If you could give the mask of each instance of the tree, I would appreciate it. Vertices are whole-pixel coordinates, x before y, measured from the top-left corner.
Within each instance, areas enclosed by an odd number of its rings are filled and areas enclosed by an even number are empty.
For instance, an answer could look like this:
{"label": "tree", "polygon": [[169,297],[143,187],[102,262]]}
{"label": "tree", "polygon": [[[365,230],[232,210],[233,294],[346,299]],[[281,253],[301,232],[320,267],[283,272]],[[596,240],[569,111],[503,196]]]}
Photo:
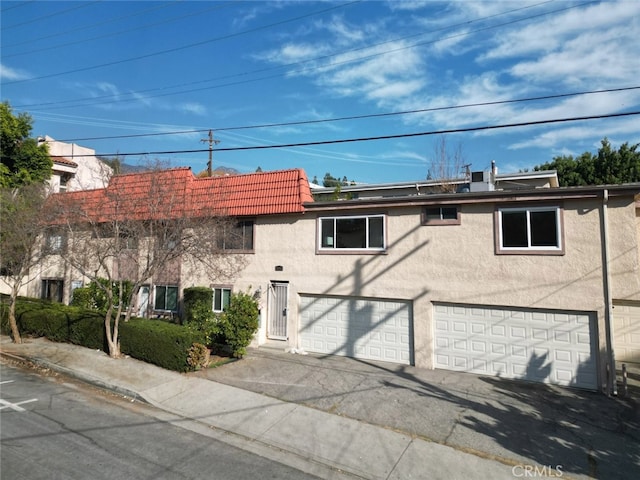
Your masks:
{"label": "tree", "polygon": [[[338,179],[340,178],[333,177],[328,171],[323,178],[323,186],[328,188],[333,187],[343,186],[347,186],[351,184],[355,184],[355,181],[349,182],[346,176],[343,176],[342,180]],[[314,176],[314,180],[313,183],[317,183],[317,177]]]}
{"label": "tree", "polygon": [[[244,256],[225,253],[220,246],[220,232],[231,229],[235,222],[213,206],[220,204],[225,189],[219,189],[217,198],[207,197],[208,203],[190,198],[191,190],[184,187],[184,175],[192,176],[190,169],[177,170],[155,170],[133,175],[114,176],[106,189],[84,192],[72,192],[52,195],[49,210],[54,213],[52,228],[64,228],[66,235],[66,247],[60,256],[66,263],[102,290],[105,307],[104,327],[110,356],[116,358],[120,356],[119,323],[123,316],[126,322],[132,315],[135,304],[134,297],[142,286],[160,277],[175,279],[178,284],[182,266],[185,262],[204,264],[211,279],[223,276],[228,278],[244,266]],[[131,288],[125,288],[127,282],[131,282]]]}
{"label": "tree", "polygon": [[32,118],[26,113],[14,115],[8,102],[2,102],[0,106],[1,135],[0,140],[0,158],[1,162],[0,175],[0,186],[13,188],[32,183],[42,183],[52,175],[53,162],[48,153],[48,149],[46,143],[38,144],[36,139],[29,137],[32,129]]}
{"label": "tree", "polygon": [[41,184],[31,184],[16,188],[0,188],[0,195],[0,269],[0,279],[10,287],[9,303],[9,321],[12,339],[16,343],[22,342],[15,315],[16,302],[21,288],[30,282],[34,277],[28,275],[30,270],[41,263],[47,252],[46,248],[41,248],[43,226],[42,222],[46,195],[45,186]]}
{"label": "tree", "polygon": [[557,156],[550,162],[534,167],[535,171],[546,170],[556,170],[560,186],[602,185],[609,184],[617,184],[633,182],[640,182],[640,152],[638,148],[640,144],[631,145],[627,142],[621,145],[617,150],[612,147],[608,139],[604,138],[596,156],[589,152],[585,152],[576,158],[570,155]]}
{"label": "tree", "polygon": [[434,144],[433,155],[431,161],[431,167],[427,173],[427,179],[440,180],[442,192],[455,192],[458,184],[453,180],[458,180],[462,177],[465,164],[462,144],[458,143],[455,147],[451,148],[447,143],[446,137],[443,134]]}

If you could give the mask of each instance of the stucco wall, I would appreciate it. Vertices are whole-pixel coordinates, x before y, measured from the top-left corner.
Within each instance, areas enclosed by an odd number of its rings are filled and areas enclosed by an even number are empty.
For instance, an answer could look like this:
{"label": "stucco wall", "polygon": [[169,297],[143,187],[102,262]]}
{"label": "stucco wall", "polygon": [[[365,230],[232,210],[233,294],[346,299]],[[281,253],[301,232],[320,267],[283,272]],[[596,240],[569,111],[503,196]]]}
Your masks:
{"label": "stucco wall", "polygon": [[[231,277],[212,278],[210,271],[183,263],[181,288],[198,285],[232,285],[235,291],[262,291],[263,320],[259,339],[265,340],[267,293],[270,281],[289,282],[288,346],[298,346],[299,303],[301,294],[348,296],[408,300],[412,301],[415,364],[422,367],[432,368],[432,303],[439,302],[595,312],[598,324],[599,348],[604,349],[605,290],[602,265],[603,206],[600,198],[557,201],[563,207],[564,255],[495,255],[494,203],[469,203],[461,205],[461,225],[431,226],[420,225],[421,206],[381,207],[355,213],[386,214],[387,253],[383,254],[316,254],[316,218],[324,214],[309,211],[305,214],[256,218],[254,253],[243,255],[247,266]],[[640,302],[640,224],[632,197],[613,197],[608,203],[609,261],[612,299]],[[64,276],[66,299],[71,281],[79,278],[51,259],[36,272],[40,278]],[[40,281],[36,281],[28,286],[31,294],[39,296]]]}
{"label": "stucco wall", "polygon": [[[461,206],[462,220],[460,225],[442,226],[424,226],[420,224],[420,207],[377,209],[365,213],[387,213],[387,253],[382,255],[316,254],[316,219],[319,214],[308,214],[298,217],[257,218],[254,254],[248,255],[248,265],[232,283],[235,289],[267,292],[269,281],[288,281],[290,286],[289,345],[297,346],[298,305],[300,294],[352,296],[412,300],[413,309],[415,361],[417,366],[432,367],[432,302],[443,302],[596,312],[599,324],[600,346],[604,345],[604,285],[602,275],[601,223],[602,200],[563,200],[565,255],[496,255],[494,240],[494,204],[469,204]],[[640,300],[640,279],[638,267],[638,225],[632,200],[616,198],[608,206],[612,297]],[[211,285],[212,281],[203,274],[192,278],[198,284]],[[275,266],[281,266],[283,271],[276,271]]]}

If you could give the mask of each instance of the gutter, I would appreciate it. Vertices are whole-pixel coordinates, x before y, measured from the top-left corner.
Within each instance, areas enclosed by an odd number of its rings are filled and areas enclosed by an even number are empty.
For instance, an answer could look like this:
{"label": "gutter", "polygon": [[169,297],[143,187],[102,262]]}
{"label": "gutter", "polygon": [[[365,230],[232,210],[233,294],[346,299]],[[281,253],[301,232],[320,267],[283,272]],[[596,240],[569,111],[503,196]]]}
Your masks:
{"label": "gutter", "polygon": [[612,324],[613,312],[611,286],[611,276],[609,268],[609,259],[610,255],[609,250],[608,213],[609,190],[605,188],[602,193],[602,256],[603,278],[605,309],[604,313],[605,327],[606,361],[606,395],[617,395],[615,355],[613,344]]}

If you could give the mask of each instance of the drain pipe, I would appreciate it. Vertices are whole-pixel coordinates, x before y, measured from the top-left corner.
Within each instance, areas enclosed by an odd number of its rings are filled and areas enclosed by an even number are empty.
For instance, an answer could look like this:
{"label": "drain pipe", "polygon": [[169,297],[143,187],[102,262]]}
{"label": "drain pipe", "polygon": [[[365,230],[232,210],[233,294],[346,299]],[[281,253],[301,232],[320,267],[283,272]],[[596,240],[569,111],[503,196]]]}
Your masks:
{"label": "drain pipe", "polygon": [[617,390],[615,357],[613,345],[612,332],[612,323],[613,313],[611,287],[611,280],[609,268],[609,256],[608,213],[608,189],[603,189],[602,218],[602,241],[603,249],[602,256],[605,309],[604,316],[605,323],[606,361],[606,366],[607,386],[606,384],[607,395],[617,395]]}

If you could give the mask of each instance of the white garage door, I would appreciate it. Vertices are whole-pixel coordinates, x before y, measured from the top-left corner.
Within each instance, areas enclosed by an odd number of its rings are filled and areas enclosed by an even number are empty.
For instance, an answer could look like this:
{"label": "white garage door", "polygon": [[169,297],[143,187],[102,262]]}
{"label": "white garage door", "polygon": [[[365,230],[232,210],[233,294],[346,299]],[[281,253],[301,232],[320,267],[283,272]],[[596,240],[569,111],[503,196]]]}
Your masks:
{"label": "white garage door", "polygon": [[635,362],[640,363],[640,306],[614,302],[613,321],[613,329],[615,356],[616,361],[621,362]]}
{"label": "white garage door", "polygon": [[590,315],[582,312],[530,311],[450,304],[435,304],[434,308],[435,330],[435,367],[459,371],[592,389],[597,389],[597,378],[596,361],[591,334],[593,328]]}
{"label": "white garage door", "polygon": [[310,352],[347,356],[355,358],[376,360],[406,364],[412,364],[411,311],[411,302],[378,300],[349,297],[323,297],[301,296],[301,311],[300,342],[303,349]]}

